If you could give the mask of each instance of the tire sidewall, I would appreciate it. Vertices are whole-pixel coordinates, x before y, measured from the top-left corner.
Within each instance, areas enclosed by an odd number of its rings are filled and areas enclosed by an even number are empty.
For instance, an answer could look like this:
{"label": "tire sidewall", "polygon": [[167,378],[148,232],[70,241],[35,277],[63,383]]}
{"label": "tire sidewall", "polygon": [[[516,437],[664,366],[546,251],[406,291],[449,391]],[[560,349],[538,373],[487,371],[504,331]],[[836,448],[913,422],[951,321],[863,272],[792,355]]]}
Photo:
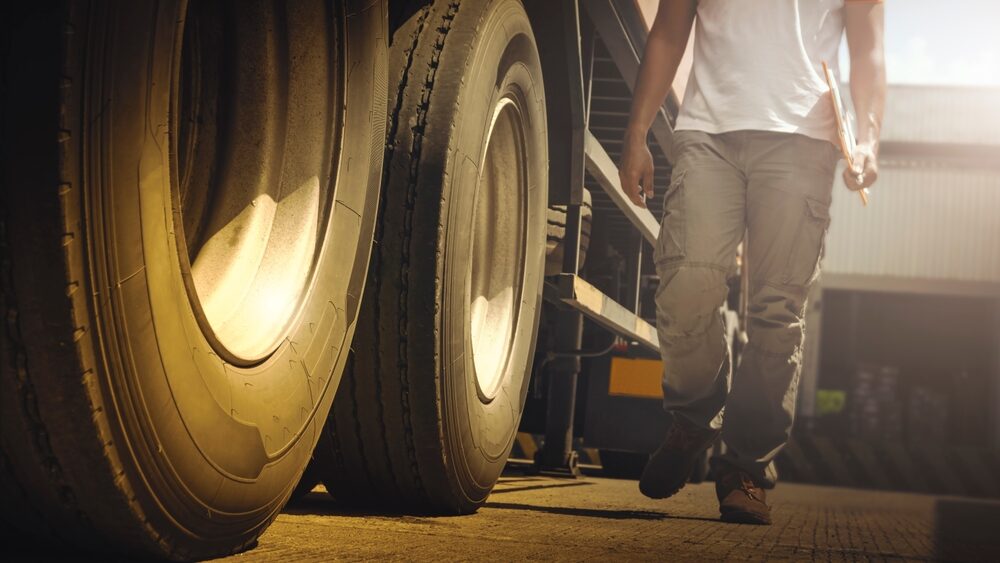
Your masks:
{"label": "tire sidewall", "polygon": [[[539,58],[527,16],[518,0],[495,0],[486,9],[464,68],[468,70],[458,95],[446,177],[447,227],[444,267],[442,387],[444,433],[456,464],[458,485],[472,503],[483,502],[497,480],[512,447],[527,392],[541,302],[545,250],[548,164],[545,105]],[[525,145],[527,185],[525,217],[524,265],[516,326],[500,386],[491,400],[482,400],[474,368],[470,322],[468,273],[472,256],[471,236],[477,183],[495,107],[503,97],[513,97],[518,107]]]}
{"label": "tire sidewall", "polygon": [[376,79],[385,59],[384,12],[377,8],[360,9],[362,2],[347,2],[344,92],[343,135],[335,179],[337,189],[309,298],[303,303],[289,336],[265,362],[246,369],[223,363],[203,335],[186,292],[173,231],[181,227],[171,189],[176,165],[170,151],[170,88],[176,76],[184,1],[158,4],[124,3],[119,14],[109,8],[109,21],[155,22],[152,26],[107,25],[107,48],[93,51],[108,77],[89,86],[90,99],[115,101],[106,111],[92,106],[84,109],[90,126],[87,143],[101,149],[90,151],[84,207],[90,210],[86,220],[92,290],[96,333],[85,335],[105,355],[99,381],[124,471],[155,530],[178,533],[160,540],[227,550],[260,533],[288,498],[311,453],[339,382],[356,316],[360,294],[369,253],[380,167],[372,156],[381,154],[384,122],[373,116],[384,116],[384,84]]}

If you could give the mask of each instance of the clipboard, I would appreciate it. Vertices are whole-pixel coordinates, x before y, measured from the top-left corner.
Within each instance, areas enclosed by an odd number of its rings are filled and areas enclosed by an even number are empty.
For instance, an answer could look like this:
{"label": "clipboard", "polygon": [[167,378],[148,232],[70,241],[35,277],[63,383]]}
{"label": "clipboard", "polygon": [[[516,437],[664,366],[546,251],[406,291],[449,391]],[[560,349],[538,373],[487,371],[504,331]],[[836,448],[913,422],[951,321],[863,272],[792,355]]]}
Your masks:
{"label": "clipboard", "polygon": [[[849,167],[853,168],[854,162],[853,156],[856,145],[856,140],[850,118],[842,99],[836,78],[825,60],[822,64],[826,80],[831,93],[830,97],[836,121],[839,143],[842,154]],[[862,200],[863,205],[867,206],[869,201],[869,192],[866,187],[858,192]]]}

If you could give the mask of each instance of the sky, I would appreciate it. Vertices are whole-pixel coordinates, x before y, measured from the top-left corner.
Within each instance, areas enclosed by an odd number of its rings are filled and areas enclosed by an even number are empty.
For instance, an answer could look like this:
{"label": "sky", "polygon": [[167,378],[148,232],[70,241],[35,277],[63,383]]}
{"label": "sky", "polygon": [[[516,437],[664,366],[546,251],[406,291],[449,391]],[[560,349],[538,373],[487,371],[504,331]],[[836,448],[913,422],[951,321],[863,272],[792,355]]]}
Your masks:
{"label": "sky", "polygon": [[[890,83],[1000,86],[1000,0],[886,0],[886,33],[885,37],[887,77]],[[845,76],[848,67],[845,45],[841,51],[841,65]]]}
{"label": "sky", "polygon": [[[1000,86],[1000,0],[886,0],[886,60],[888,82],[896,84],[931,84]],[[659,0],[637,0],[648,18],[653,16]],[[844,46],[841,52],[841,70],[844,77],[849,67]]]}

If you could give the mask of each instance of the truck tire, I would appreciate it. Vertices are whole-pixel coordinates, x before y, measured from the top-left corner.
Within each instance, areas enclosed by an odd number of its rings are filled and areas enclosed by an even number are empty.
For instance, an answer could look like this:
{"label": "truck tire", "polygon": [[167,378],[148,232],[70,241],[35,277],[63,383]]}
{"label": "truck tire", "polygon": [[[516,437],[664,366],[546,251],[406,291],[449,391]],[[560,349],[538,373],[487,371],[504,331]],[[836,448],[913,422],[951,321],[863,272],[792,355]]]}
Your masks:
{"label": "truck tire", "polygon": [[529,21],[519,0],[467,0],[460,2],[437,1],[417,12],[396,31],[390,53],[391,108],[383,192],[373,257],[352,358],[315,457],[324,468],[323,481],[336,499],[414,511],[451,514],[472,512],[484,503],[504,467],[514,440],[527,391],[541,301],[545,249],[547,194],[547,132],[541,66]]}
{"label": "truck tire", "polygon": [[386,1],[220,2],[189,1],[9,3],[3,8],[2,203],[0,210],[0,293],[4,317],[0,346],[0,528],[11,527],[50,546],[123,553],[144,558],[192,559],[225,555],[251,546],[284,505],[309,459],[342,373],[363,287],[377,205],[385,122]]}
{"label": "truck tire", "polygon": [[[545,275],[550,276],[557,275],[563,271],[563,259],[565,248],[567,205],[549,205],[547,213],[547,229],[546,260]],[[581,219],[578,262],[580,270],[585,266],[587,254],[589,250],[593,221],[593,209],[592,196],[589,189],[584,188],[581,209]]]}

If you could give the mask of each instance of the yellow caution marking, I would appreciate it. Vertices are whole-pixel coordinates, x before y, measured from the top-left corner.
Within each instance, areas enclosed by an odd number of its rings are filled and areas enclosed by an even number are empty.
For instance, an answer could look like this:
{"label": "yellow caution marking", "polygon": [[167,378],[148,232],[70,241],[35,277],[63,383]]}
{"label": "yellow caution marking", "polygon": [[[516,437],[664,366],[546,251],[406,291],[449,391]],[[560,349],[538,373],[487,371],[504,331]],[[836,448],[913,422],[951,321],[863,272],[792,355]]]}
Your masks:
{"label": "yellow caution marking", "polygon": [[663,399],[662,382],[662,362],[658,360],[646,359],[636,359],[613,357],[611,363],[608,393],[613,396],[620,396],[657,399]]}

